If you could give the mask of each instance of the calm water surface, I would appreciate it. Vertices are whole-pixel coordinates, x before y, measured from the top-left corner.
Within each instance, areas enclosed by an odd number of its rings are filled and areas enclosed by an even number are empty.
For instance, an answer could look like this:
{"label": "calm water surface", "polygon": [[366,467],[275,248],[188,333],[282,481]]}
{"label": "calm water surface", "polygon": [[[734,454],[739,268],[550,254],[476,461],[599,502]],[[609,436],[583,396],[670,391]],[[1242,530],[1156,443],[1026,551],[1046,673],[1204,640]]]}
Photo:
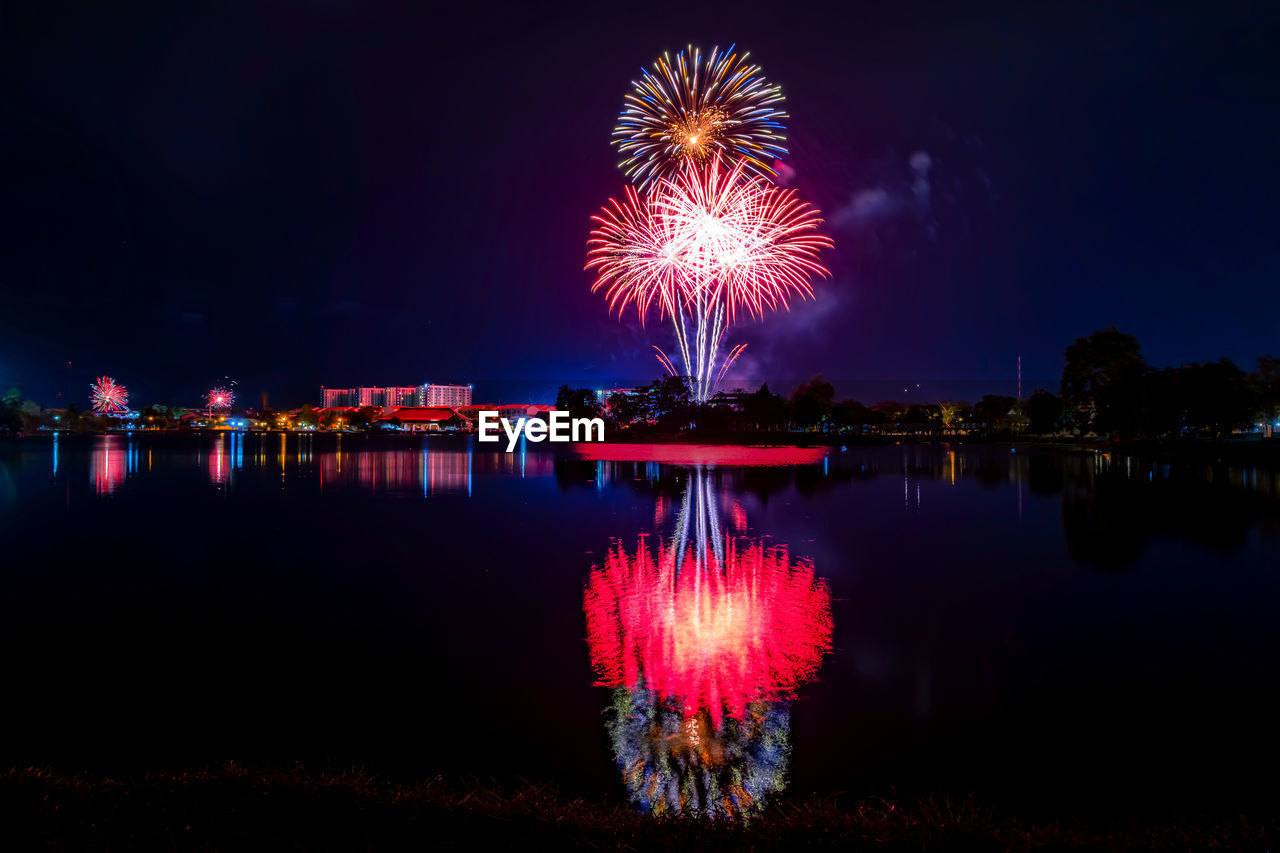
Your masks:
{"label": "calm water surface", "polygon": [[1277,744],[1273,687],[1280,673],[1280,472],[992,447],[900,446],[758,453],[735,449],[607,448],[499,453],[458,438],[275,435],[65,437],[0,444],[0,610],[6,694],[2,761],[119,770],[230,760],[357,765],[411,779],[434,773],[555,780],[571,791],[625,797],[654,812],[710,804],[745,812],[788,792],[970,791],[1027,802],[1117,805],[1165,798],[1233,802],[1274,793]]}

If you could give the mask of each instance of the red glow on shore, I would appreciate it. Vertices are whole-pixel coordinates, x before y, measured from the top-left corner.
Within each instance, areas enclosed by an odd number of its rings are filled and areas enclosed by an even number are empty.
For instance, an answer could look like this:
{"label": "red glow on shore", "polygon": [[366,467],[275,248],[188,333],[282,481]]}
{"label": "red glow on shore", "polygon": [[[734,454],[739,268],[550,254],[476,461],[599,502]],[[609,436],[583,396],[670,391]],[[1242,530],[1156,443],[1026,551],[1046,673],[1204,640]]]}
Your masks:
{"label": "red glow on shore", "polygon": [[650,462],[680,465],[714,465],[764,467],[819,464],[827,454],[826,448],[723,446],[713,445],[581,443],[574,446],[574,451],[580,458],[592,461],[637,462]]}
{"label": "red glow on shore", "polygon": [[769,548],[753,543],[742,548],[732,539],[728,542],[723,566],[709,552],[707,568],[700,570],[692,547],[680,561],[667,547],[659,546],[656,557],[643,544],[632,557],[619,542],[609,552],[604,565],[591,573],[584,599],[590,654],[601,686],[635,688],[643,685],[664,698],[682,702],[689,717],[705,708],[718,729],[725,714],[741,720],[751,702],[790,698],[801,684],[815,676],[824,653],[831,648],[830,592],[808,561],[791,561],[785,548]]}

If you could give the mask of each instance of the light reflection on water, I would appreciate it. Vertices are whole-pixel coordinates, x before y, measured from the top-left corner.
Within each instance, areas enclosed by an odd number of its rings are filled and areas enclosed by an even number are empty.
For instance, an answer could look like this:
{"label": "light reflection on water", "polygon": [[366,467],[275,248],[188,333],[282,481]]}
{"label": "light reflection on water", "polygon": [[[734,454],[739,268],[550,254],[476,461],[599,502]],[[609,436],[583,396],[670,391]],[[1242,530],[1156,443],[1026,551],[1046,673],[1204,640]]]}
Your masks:
{"label": "light reflection on water", "polygon": [[[223,433],[198,438],[193,460],[211,485],[228,495],[237,490],[239,477],[272,475],[283,490],[357,491],[395,497],[473,496],[477,481],[487,478],[554,479],[562,486],[589,484],[602,494],[639,478],[652,482],[698,458],[718,472],[729,474],[734,488],[768,490],[793,481],[801,491],[825,490],[843,483],[895,476],[901,480],[899,511],[918,516],[949,512],[940,489],[961,490],[978,486],[1003,492],[1005,511],[1019,524],[1031,500],[1060,494],[1063,524],[1071,555],[1106,568],[1122,568],[1135,562],[1148,539],[1164,534],[1231,545],[1240,541],[1255,520],[1268,516],[1263,505],[1280,497],[1280,471],[1273,468],[1224,464],[1214,460],[1181,463],[1098,451],[1038,451],[1026,448],[911,445],[861,448],[731,448],[657,445],[580,446],[567,456],[521,446],[513,453],[481,451],[467,438],[388,442],[338,434],[331,443],[313,435]],[[140,445],[147,437],[109,435],[91,437],[88,472],[92,492],[103,497],[119,495],[139,472]],[[78,460],[56,435],[50,443],[50,469],[55,482]],[[659,493],[653,509],[654,529],[662,524],[677,502]],[[150,474],[152,447],[147,443],[144,476]],[[746,516],[740,507],[719,508],[739,519]],[[705,512],[687,516],[705,524]],[[714,524],[702,534],[716,536]]]}
{"label": "light reflection on water", "polygon": [[[616,540],[589,578],[583,595],[590,655],[600,685],[615,689],[607,726],[617,765],[632,801],[644,811],[655,815],[689,813],[744,816],[757,811],[785,789],[790,751],[790,710],[787,702],[817,671],[832,636],[830,593],[809,560],[792,561],[785,545],[766,545],[761,538],[729,537],[709,469],[699,465],[689,473],[671,538],[652,546],[644,535],[634,550]],[[733,501],[733,526],[745,530],[745,512]]]}
{"label": "light reflection on water", "polygon": [[208,480],[212,485],[234,489],[234,473],[246,467],[245,444],[249,444],[248,467],[278,472],[282,484],[298,478],[314,478],[320,490],[361,490],[372,494],[411,495],[472,494],[474,477],[493,475],[524,478],[550,477],[554,472],[554,459],[546,453],[527,454],[523,447],[514,453],[475,453],[471,443],[463,441],[435,444],[425,439],[411,447],[389,447],[384,444],[369,444],[360,437],[337,437],[333,446],[315,449],[315,435],[246,435],[234,433],[212,437],[206,464]]}
{"label": "light reflection on water", "polygon": [[217,486],[231,486],[235,472],[244,467],[244,447],[245,435],[237,433],[216,435],[208,459],[208,475],[210,483]]}
{"label": "light reflection on water", "polygon": [[[435,442],[425,439],[407,448],[365,441],[362,436],[338,436],[335,443],[316,448],[316,435],[226,433],[200,438],[192,460],[205,471],[208,483],[234,491],[236,472],[273,469],[283,482],[313,477],[322,488],[356,489],[385,494],[472,494],[476,479],[491,476],[526,478],[581,477],[602,491],[633,477],[638,465],[645,479],[654,480],[662,470],[690,465],[693,458],[726,471],[757,465],[812,471],[804,481],[840,482],[894,474],[902,480],[901,508],[910,513],[927,509],[927,484],[937,482],[956,487],[975,482],[985,486],[1010,486],[1009,512],[1019,518],[1032,494],[1089,492],[1123,481],[1157,487],[1192,480],[1208,486],[1222,486],[1269,498],[1280,497],[1280,469],[1206,462],[1174,464],[1149,458],[1088,451],[1059,453],[1019,450],[1006,455],[958,446],[909,445],[896,448],[738,448],[647,446],[580,446],[567,458],[540,449],[530,453],[524,443],[513,453],[476,451],[474,443],[464,438]],[[112,434],[90,437],[89,480],[95,494],[116,495],[139,470],[143,437]],[[49,444],[49,470],[56,481],[67,466],[66,440],[55,433]],[[143,468],[150,472],[152,448],[148,443]],[[654,513],[665,511],[660,500]]]}
{"label": "light reflection on water", "polygon": [[[97,495],[113,495],[120,489],[127,477],[136,473],[138,450],[134,442],[117,435],[107,435],[98,437],[90,457],[89,466],[89,478]],[[57,453],[55,448],[53,467],[55,477],[57,472]]]}
{"label": "light reflection on water", "polygon": [[[98,731],[101,743],[152,739],[162,761],[173,744],[147,730],[148,709],[171,703],[189,709],[189,732],[219,732],[235,715],[209,705],[203,684],[175,703],[172,674],[192,662],[245,679],[278,729],[246,721],[223,741],[188,735],[199,756],[264,750],[299,731],[289,748],[364,761],[403,760],[406,771],[516,772],[624,794],[652,812],[714,811],[748,815],[788,786],[826,792],[897,782],[968,787],[985,766],[995,779],[1093,792],[1109,778],[1132,791],[1220,779],[1229,751],[1274,759],[1274,726],[1263,694],[1276,675],[1276,557],[1280,543],[1280,471],[1209,457],[1193,461],[1005,446],[885,446],[818,451],[822,463],[749,467],[738,457],[673,463],[648,448],[626,447],[630,460],[524,449],[507,455],[457,437],[230,435],[121,435],[0,443],[0,524],[12,570],[2,596],[15,641],[53,624],[62,648],[10,657],[24,696],[53,698],[23,704],[21,726],[56,753],[71,731]],[[130,559],[110,567],[68,558],[124,534],[128,553],[183,552],[187,571]],[[214,588],[229,590],[195,614],[215,626],[230,612],[257,627],[233,655],[224,634],[169,619]],[[132,677],[133,704],[85,723],[78,697],[103,672],[102,691]],[[349,689],[351,701],[332,714],[279,677],[295,667]],[[292,613],[305,592],[316,638],[356,625],[340,644],[280,642],[280,615]],[[245,566],[189,547],[212,537],[264,559]],[[552,708],[528,726],[509,726],[509,708]],[[271,530],[351,530],[351,536],[274,536]],[[53,573],[20,571],[45,559],[54,546]],[[255,610],[240,603],[262,594],[270,603]],[[106,608],[101,590],[120,590]]]}

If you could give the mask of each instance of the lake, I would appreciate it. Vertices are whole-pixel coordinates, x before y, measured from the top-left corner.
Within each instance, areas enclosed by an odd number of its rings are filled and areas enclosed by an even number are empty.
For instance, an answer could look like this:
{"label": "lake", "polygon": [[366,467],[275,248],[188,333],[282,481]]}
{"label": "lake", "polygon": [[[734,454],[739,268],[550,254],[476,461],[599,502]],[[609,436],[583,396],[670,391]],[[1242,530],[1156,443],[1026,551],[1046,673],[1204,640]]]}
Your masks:
{"label": "lake", "polygon": [[432,774],[554,781],[570,792],[629,799],[654,813],[714,803],[742,813],[795,793],[977,792],[1034,809],[1125,808],[1137,803],[1231,804],[1274,796],[1278,748],[1272,687],[1280,674],[1280,471],[1022,447],[922,445],[766,450],[616,445],[495,451],[464,436],[136,435],[28,439],[0,444],[0,621],[4,654],[3,762],[113,772],[200,766],[219,761],[364,768],[408,780]]}

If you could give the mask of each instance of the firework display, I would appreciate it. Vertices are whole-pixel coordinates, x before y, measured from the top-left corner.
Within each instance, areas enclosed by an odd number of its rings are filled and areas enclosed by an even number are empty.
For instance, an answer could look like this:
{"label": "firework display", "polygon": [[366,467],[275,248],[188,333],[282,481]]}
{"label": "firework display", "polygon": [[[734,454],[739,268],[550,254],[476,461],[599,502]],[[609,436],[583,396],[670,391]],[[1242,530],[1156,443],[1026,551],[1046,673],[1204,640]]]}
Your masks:
{"label": "firework display", "polygon": [[128,393],[125,386],[118,384],[112,377],[104,376],[99,378],[90,386],[92,410],[95,414],[106,414],[119,415],[128,413]]}
{"label": "firework display", "polygon": [[229,411],[233,406],[235,397],[234,392],[224,387],[215,387],[206,394],[206,398],[207,406],[210,412],[216,410]]}
{"label": "firework display", "polygon": [[659,361],[670,374],[688,377],[693,400],[705,403],[746,345],[737,345],[721,360],[720,347],[725,331],[744,312],[758,318],[768,310],[788,307],[792,296],[813,297],[810,276],[829,274],[817,256],[833,242],[819,232],[820,214],[792,191],[772,185],[773,157],[785,154],[780,90],[731,46],[724,54],[715,48],[706,56],[692,46],[672,59],[665,55],[632,86],[612,139],[626,158],[621,165],[635,186],[628,185],[621,200],[613,199],[592,219],[595,225],[588,240],[587,267],[597,273],[592,289],[604,291],[612,311],[634,306],[642,321],[652,307],[673,324],[683,375],[662,348],[654,347]]}
{"label": "firework display", "polygon": [[[686,376],[691,378],[694,399],[706,401],[742,347],[735,348],[721,365],[717,360],[724,332],[742,311],[757,318],[772,309],[788,307],[791,296],[813,297],[810,275],[827,275],[817,256],[833,243],[817,230],[822,221],[817,210],[799,199],[794,190],[779,188],[748,172],[745,159],[729,165],[716,153],[701,163],[687,162],[675,178],[664,178],[644,196],[628,186],[621,202],[614,199],[593,219],[596,225],[588,241],[587,268],[597,271],[592,290],[604,290],[611,308],[621,313],[632,305],[642,319],[652,306],[672,321]],[[663,364],[674,374],[674,365],[659,351]]]}
{"label": "firework display", "polygon": [[720,152],[745,163],[751,171],[772,176],[774,158],[786,154],[782,104],[784,98],[778,86],[767,83],[759,66],[747,63],[748,53],[738,54],[733,45],[722,54],[717,46],[706,56],[693,47],[678,53],[673,61],[666,53],[655,62],[652,71],[645,70],[625,97],[624,106],[613,134],[613,143],[626,158],[620,164],[628,178],[641,187],[676,173],[685,162],[701,162]]}

